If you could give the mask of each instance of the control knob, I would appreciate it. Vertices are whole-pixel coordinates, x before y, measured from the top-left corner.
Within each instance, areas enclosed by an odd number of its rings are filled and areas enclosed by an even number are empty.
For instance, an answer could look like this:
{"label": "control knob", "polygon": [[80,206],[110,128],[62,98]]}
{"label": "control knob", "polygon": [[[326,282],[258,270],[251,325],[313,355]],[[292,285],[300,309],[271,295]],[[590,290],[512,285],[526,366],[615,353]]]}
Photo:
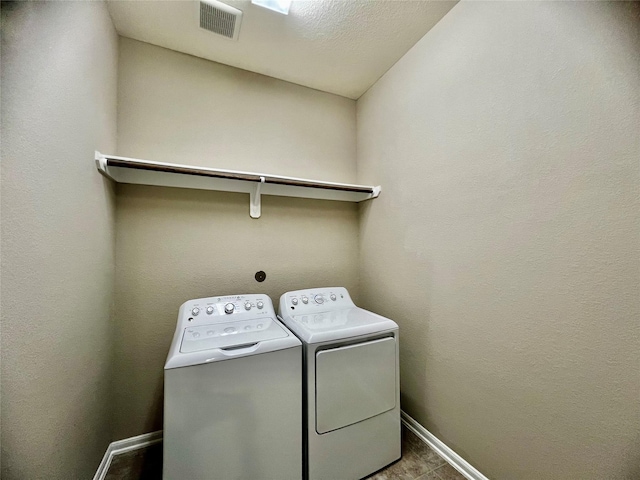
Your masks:
{"label": "control knob", "polygon": [[226,314],[232,314],[234,311],[235,307],[233,303],[227,303],[224,308]]}
{"label": "control knob", "polygon": [[213,314],[214,310],[214,307],[212,306],[208,306],[206,309],[206,313],[209,315]]}
{"label": "control knob", "polygon": [[293,305],[297,305],[298,304],[298,300],[297,298],[293,298],[291,301],[291,302]]}
{"label": "control knob", "polygon": [[305,304],[309,303],[308,302],[308,297],[304,296],[302,298],[302,302]]}
{"label": "control knob", "polygon": [[265,304],[261,301],[258,301],[257,303],[257,307],[258,309],[262,309],[264,305]]}
{"label": "control knob", "polygon": [[252,306],[250,302],[246,302],[244,305],[245,310],[249,311],[250,309],[251,311]]}
{"label": "control knob", "polygon": [[318,304],[323,304],[324,302],[324,297],[323,299],[322,295],[316,295],[314,298],[315,302]]}
{"label": "control knob", "polygon": [[194,307],[191,311],[191,313],[193,316],[197,316],[200,312],[200,309],[198,307]]}
{"label": "control knob", "polygon": [[332,301],[336,301],[336,296],[335,294],[331,294],[330,297]]}

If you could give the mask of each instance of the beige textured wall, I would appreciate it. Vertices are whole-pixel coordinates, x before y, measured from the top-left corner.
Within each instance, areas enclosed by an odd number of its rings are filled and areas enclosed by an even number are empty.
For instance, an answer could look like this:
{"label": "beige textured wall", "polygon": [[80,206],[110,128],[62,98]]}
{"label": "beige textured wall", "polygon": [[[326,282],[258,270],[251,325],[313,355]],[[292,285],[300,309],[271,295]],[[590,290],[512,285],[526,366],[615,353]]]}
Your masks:
{"label": "beige textured wall", "polygon": [[[174,329],[179,305],[188,299],[221,294],[266,292],[276,302],[286,290],[315,286],[344,285],[357,296],[358,209],[356,204],[263,196],[262,218],[249,218],[248,195],[151,187],[118,185],[117,202],[116,292],[115,299],[116,351],[114,440],[162,428],[162,370]],[[272,173],[338,181],[355,181],[355,102],[350,100],[123,38],[120,42],[118,125],[118,154],[171,162]],[[268,275],[265,283],[256,283],[254,273],[263,269]]]}
{"label": "beige textured wall", "polygon": [[28,2],[12,4],[2,3],[2,103],[1,228],[2,428],[2,479],[88,479],[94,474],[110,440],[110,383],[112,364],[110,312],[114,265],[114,198],[111,186],[96,170],[93,160],[94,149],[114,150],[116,142],[117,37],[104,3]]}
{"label": "beige textured wall", "polygon": [[383,185],[381,198],[362,207],[360,237],[361,300],[364,305],[397,320],[400,325],[403,408],[489,477],[499,479],[601,479],[640,478],[640,177],[640,21],[638,4],[539,2],[460,2],[358,102],[358,181]]}

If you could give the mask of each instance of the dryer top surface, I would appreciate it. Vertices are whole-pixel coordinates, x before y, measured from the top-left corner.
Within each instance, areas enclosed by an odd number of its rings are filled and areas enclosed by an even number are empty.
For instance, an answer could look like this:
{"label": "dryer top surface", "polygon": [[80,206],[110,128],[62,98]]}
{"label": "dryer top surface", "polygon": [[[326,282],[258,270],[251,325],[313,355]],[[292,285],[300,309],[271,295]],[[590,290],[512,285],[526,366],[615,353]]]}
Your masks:
{"label": "dryer top surface", "polygon": [[[282,320],[297,336],[307,344],[311,344],[343,339],[384,332],[399,328],[394,321],[358,307],[353,302],[345,289],[340,287],[314,289],[307,292],[303,291],[289,292],[281,296],[279,313]],[[318,298],[325,297],[325,301],[319,304],[312,300]],[[299,302],[291,303],[295,298],[299,298]],[[304,303],[305,298],[310,300]]]}
{"label": "dryer top surface", "polygon": [[347,309],[291,316],[290,319],[283,318],[285,324],[307,343],[318,343],[378,333],[399,328],[397,324],[391,320],[360,308],[356,307]]}

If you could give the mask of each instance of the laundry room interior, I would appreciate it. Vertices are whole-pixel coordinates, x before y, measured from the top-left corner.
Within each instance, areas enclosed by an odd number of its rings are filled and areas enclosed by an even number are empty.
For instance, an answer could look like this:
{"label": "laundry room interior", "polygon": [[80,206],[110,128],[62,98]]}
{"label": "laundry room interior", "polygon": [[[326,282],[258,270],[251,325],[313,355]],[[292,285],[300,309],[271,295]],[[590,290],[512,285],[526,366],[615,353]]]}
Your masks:
{"label": "laundry room interior", "polygon": [[[193,326],[211,316],[260,311],[298,344],[299,372],[330,350],[315,350],[281,315],[306,312],[308,298],[319,313],[335,303],[393,321],[366,337],[379,348],[391,337],[389,381],[399,382],[399,397],[390,396],[402,458],[342,474],[313,473],[313,454],[330,466],[333,454],[314,449],[312,409],[296,411],[299,423],[273,415],[276,422],[295,426],[299,477],[307,479],[640,479],[640,2],[293,0],[286,15],[249,0],[155,1],[30,1],[1,3],[1,395],[1,478],[6,479],[90,479],[161,478],[161,463],[150,469],[144,451],[162,448],[166,370],[174,333],[182,338],[181,318]],[[224,35],[202,27],[203,3],[235,16],[236,30]],[[245,403],[220,414],[249,422],[274,410],[265,402],[244,415]],[[356,462],[377,451],[366,442],[340,445]],[[219,473],[215,466],[205,475],[170,476],[183,479],[277,478]],[[321,402],[319,394],[296,387],[301,402]],[[298,386],[324,369],[320,363],[300,374]],[[108,471],[128,457],[134,460],[117,475]],[[255,437],[246,448],[266,449],[269,442]],[[242,443],[230,456],[252,457]],[[382,427],[370,426],[369,439],[384,435]],[[243,423],[243,437],[251,437],[251,423]],[[272,7],[288,2],[261,0]]]}

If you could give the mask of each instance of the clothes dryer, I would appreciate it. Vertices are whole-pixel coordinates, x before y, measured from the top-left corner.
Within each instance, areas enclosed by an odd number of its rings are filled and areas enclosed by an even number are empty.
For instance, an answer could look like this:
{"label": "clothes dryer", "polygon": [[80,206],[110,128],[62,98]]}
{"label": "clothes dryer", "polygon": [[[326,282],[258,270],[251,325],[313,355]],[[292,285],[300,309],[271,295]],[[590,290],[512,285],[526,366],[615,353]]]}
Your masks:
{"label": "clothes dryer", "polygon": [[303,343],[303,423],[305,476],[310,480],[360,479],[399,459],[401,455],[401,436],[398,357],[399,349],[397,324],[389,319],[357,307],[344,287],[291,291],[281,296],[279,306],[279,318]]}

